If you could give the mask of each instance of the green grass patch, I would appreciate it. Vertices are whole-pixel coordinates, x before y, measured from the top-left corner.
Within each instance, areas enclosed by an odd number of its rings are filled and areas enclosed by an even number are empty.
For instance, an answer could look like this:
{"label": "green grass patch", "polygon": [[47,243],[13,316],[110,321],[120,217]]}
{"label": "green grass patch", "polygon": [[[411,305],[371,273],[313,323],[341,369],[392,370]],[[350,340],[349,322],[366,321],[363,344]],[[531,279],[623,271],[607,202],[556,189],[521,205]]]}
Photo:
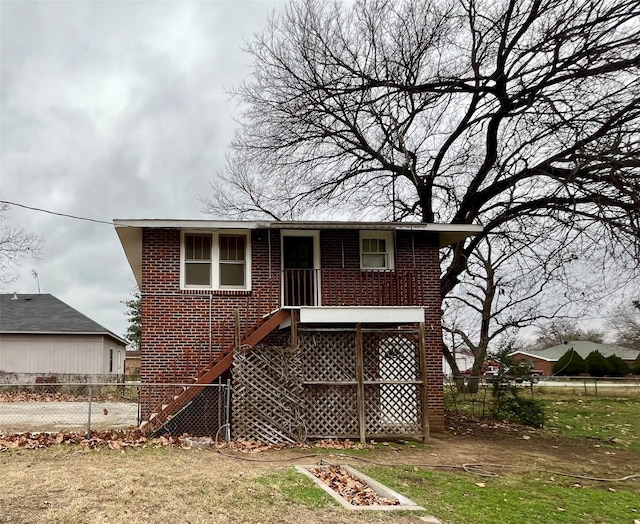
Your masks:
{"label": "green grass patch", "polygon": [[288,468],[287,470],[269,475],[258,480],[259,484],[270,487],[278,491],[286,501],[291,502],[310,509],[327,507],[327,505],[335,503],[328,494],[319,488],[308,478],[299,472],[294,468]]}
{"label": "green grass patch", "polygon": [[402,466],[392,467],[367,466],[359,468],[369,475],[410,498],[427,509],[429,513],[446,522],[482,524],[511,523],[516,522],[520,524],[547,522],[560,523],[630,523],[635,518],[640,518],[640,488],[637,483],[609,484],[581,481],[534,472],[525,476],[506,473],[497,478],[488,478],[452,473],[438,472],[417,468]]}
{"label": "green grass patch", "polygon": [[[534,398],[542,402],[545,410],[545,427],[565,437],[580,439],[589,438],[604,444],[618,445],[631,449],[640,450],[640,419],[637,415],[640,411],[640,398],[632,396],[628,397],[598,397],[590,395],[582,395],[578,392],[555,391],[546,393],[534,392]],[[488,416],[492,411],[492,396],[481,389],[477,394],[458,394],[448,390],[446,394],[446,406],[449,411],[469,414],[477,418]],[[520,395],[530,397],[531,393],[524,389]]]}
{"label": "green grass patch", "polygon": [[546,427],[568,437],[597,439],[603,443],[609,443],[623,446],[631,449],[640,450],[640,403],[640,399],[632,398],[558,397],[554,395],[545,398],[545,404],[547,412],[547,422]]}

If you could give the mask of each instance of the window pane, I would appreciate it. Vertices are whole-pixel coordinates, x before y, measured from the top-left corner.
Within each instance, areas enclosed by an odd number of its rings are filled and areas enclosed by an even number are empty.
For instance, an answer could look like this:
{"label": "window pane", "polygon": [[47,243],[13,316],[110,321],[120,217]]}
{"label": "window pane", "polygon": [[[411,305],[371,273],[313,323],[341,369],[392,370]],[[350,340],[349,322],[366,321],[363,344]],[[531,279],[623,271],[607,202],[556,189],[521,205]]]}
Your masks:
{"label": "window pane", "polygon": [[386,255],[382,254],[362,254],[362,267],[367,268],[386,268]]}
{"label": "window pane", "polygon": [[185,260],[202,260],[211,261],[211,235],[185,235]]}
{"label": "window pane", "polygon": [[368,238],[363,238],[362,241],[362,253],[386,253],[386,239]]}
{"label": "window pane", "polygon": [[244,264],[234,263],[220,263],[220,285],[224,286],[245,287],[245,268]]}
{"label": "window pane", "polygon": [[238,236],[220,235],[220,259],[226,261],[245,261],[245,236]]}
{"label": "window pane", "polygon": [[211,264],[205,263],[187,263],[185,266],[185,285],[210,286],[211,284]]}

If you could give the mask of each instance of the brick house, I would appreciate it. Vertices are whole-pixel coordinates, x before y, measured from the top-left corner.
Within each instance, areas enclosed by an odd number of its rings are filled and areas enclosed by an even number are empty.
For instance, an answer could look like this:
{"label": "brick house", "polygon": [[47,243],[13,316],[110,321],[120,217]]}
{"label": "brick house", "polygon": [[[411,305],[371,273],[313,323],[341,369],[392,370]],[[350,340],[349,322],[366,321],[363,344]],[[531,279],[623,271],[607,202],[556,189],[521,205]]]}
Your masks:
{"label": "brick house", "polygon": [[[442,431],[444,423],[439,249],[481,231],[480,226],[415,223],[156,220],[114,220],[115,227],[142,295],[141,379],[143,383],[186,383],[167,399],[151,388],[143,397],[141,411],[149,429],[160,430],[177,417],[205,389],[200,386],[226,376],[232,380],[232,430],[234,437],[292,440],[290,426],[304,427],[297,437],[381,437],[401,434],[426,437],[430,431]],[[254,360],[260,355],[270,363],[259,370]],[[278,421],[290,412],[298,413],[297,421]],[[276,408],[267,404],[273,395],[283,399]],[[282,389],[283,365],[289,385]],[[266,425],[272,433],[264,436]]]}

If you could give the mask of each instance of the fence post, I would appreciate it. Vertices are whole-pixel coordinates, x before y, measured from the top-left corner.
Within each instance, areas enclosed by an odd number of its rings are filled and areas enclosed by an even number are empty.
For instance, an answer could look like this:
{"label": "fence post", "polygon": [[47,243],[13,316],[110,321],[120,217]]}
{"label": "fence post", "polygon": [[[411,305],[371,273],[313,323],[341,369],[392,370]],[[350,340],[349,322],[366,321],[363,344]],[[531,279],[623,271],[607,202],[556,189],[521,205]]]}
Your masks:
{"label": "fence post", "polygon": [[230,442],[231,438],[230,423],[231,425],[230,414],[230,407],[231,387],[231,383],[230,379],[227,379],[226,386],[225,391],[226,389],[225,396],[225,408],[226,430],[226,443]]}
{"label": "fence post", "polygon": [[598,390],[597,385],[598,379],[596,378],[594,378],[594,383],[595,393],[596,399],[598,396]]}
{"label": "fence post", "polygon": [[88,418],[87,427],[86,438],[89,439],[91,438],[91,422],[92,400],[92,386],[93,385],[89,384],[88,397]]}

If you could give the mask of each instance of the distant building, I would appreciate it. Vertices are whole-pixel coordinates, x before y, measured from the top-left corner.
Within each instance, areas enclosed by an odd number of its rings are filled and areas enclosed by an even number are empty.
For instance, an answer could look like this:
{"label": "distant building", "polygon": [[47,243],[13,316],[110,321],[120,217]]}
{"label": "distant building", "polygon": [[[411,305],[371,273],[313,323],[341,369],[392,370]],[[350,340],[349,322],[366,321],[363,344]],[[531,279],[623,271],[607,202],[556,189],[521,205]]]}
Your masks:
{"label": "distant building", "polygon": [[0,294],[0,379],[11,374],[18,380],[31,380],[38,381],[58,375],[98,375],[105,379],[111,379],[124,373],[126,341],[62,301],[50,294]]}
{"label": "distant building", "polygon": [[631,366],[640,353],[640,351],[634,350],[611,344],[599,343],[588,341],[566,341],[568,342],[537,351],[517,351],[508,355],[517,360],[531,362],[534,370],[535,369],[543,372],[545,376],[553,375],[553,367],[558,360],[568,351],[572,349],[583,358],[587,357],[589,353],[598,350],[605,358],[615,354]]}
{"label": "distant building", "polygon": [[[471,370],[475,358],[472,352],[468,350],[460,349],[452,353],[453,354],[459,371],[464,373]],[[447,377],[451,377],[453,374],[451,367],[445,358],[443,356],[443,374]]]}

